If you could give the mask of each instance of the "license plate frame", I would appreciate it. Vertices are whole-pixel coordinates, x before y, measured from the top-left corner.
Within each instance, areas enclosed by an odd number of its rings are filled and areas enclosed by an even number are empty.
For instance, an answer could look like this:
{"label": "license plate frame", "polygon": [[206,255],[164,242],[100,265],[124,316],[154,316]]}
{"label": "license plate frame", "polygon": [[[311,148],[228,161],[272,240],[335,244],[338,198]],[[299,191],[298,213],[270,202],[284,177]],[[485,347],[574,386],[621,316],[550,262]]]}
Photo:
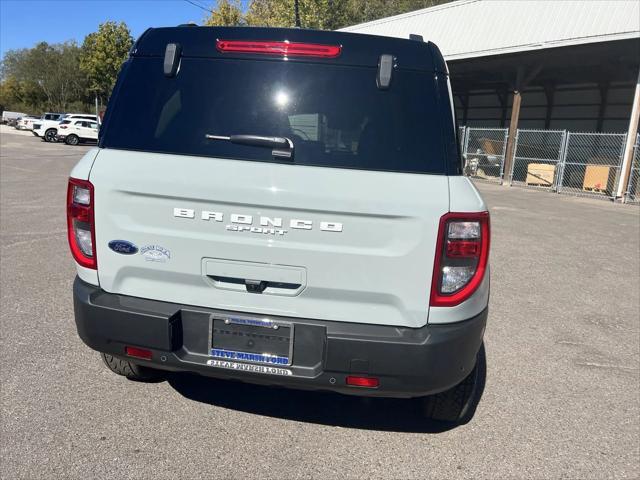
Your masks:
{"label": "license plate frame", "polygon": [[[293,361],[294,329],[294,323],[271,319],[267,317],[260,317],[248,315],[214,313],[209,316],[209,330],[207,348],[207,353],[210,358],[218,360],[276,367],[284,367],[291,366]],[[237,336],[261,341],[262,345],[270,337],[279,337],[281,342],[285,329],[288,329],[288,345],[279,345],[276,354],[272,351],[247,351],[247,348],[226,348],[216,341],[216,330],[219,338],[224,338],[220,332],[221,325],[230,331],[234,331]]]}

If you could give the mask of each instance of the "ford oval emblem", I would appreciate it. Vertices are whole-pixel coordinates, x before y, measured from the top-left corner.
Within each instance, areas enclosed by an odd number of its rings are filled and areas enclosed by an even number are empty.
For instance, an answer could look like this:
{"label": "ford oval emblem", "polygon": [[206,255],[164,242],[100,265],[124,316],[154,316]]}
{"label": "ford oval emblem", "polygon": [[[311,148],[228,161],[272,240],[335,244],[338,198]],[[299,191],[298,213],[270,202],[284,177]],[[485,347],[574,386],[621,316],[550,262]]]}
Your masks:
{"label": "ford oval emblem", "polygon": [[128,241],[124,240],[111,240],[108,245],[110,249],[117,253],[127,255],[132,255],[138,253],[138,247],[132,243]]}

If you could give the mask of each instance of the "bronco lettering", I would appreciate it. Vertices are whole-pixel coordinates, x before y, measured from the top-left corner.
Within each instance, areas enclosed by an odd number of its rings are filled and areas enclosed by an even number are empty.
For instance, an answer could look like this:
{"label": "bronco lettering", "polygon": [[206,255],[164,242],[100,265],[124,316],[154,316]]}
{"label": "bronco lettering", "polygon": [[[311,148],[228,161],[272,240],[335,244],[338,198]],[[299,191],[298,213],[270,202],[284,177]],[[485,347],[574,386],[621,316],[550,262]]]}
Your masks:
{"label": "bronco lettering", "polygon": [[[271,217],[263,216],[255,217],[251,215],[233,213],[229,214],[230,224],[226,225],[226,230],[240,232],[244,231],[255,233],[278,235],[284,235],[288,231],[281,228],[284,223],[282,218],[278,217]],[[314,222],[310,220],[298,219],[289,219],[288,224],[289,228],[300,230],[312,230],[314,227]],[[224,222],[225,214],[221,212],[204,210],[200,212],[199,218],[206,221]],[[339,222],[319,221],[319,230],[329,232],[343,232],[343,224]],[[172,209],[174,217],[192,219],[196,219],[196,210],[187,208],[176,208]],[[252,226],[257,223],[261,226]]]}

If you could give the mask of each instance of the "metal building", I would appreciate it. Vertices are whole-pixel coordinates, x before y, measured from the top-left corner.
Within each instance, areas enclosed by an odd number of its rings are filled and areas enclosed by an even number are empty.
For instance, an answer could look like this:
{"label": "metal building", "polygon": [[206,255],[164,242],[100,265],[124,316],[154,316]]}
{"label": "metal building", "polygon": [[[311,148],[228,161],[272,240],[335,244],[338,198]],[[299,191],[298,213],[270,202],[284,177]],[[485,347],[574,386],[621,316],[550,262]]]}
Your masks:
{"label": "metal building", "polygon": [[511,128],[506,150],[507,162],[512,156],[513,136],[518,128],[533,129],[630,133],[624,157],[630,159],[635,141],[640,103],[640,0],[592,0],[588,1],[560,0],[460,0],[449,3],[349,27],[343,31],[406,38],[411,34],[417,34],[439,46],[449,66],[459,125],[480,127]]}

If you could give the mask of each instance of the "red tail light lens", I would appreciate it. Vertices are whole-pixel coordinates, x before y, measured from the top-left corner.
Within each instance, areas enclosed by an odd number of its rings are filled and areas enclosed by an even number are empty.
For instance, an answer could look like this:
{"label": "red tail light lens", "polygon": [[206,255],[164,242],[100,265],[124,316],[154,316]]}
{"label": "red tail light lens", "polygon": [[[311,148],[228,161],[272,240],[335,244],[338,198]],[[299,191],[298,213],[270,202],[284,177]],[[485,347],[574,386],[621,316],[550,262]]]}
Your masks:
{"label": "red tail light lens", "polygon": [[447,213],[440,220],[431,292],[430,305],[448,307],[457,305],[468,299],[476,290],[482,281],[487,268],[490,242],[490,224],[488,211],[478,213]]}
{"label": "red tail light lens", "polygon": [[377,388],[379,385],[379,379],[374,377],[349,376],[346,376],[346,384],[350,386],[354,386],[368,388]]}
{"label": "red tail light lens", "polygon": [[75,261],[82,266],[86,268],[97,269],[97,262],[95,250],[94,196],[94,192],[93,185],[88,181],[70,178],[68,183],[67,206],[67,217],[68,239],[72,255]]}
{"label": "red tail light lens", "polygon": [[127,356],[148,360],[152,359],[152,352],[151,350],[135,347],[129,346],[125,346],[125,352]]}
{"label": "red tail light lens", "polygon": [[304,43],[293,43],[285,41],[247,41],[225,40],[217,40],[216,47],[220,52],[251,53],[256,54],[262,54],[289,57],[289,56],[334,58],[340,55],[342,46],[337,45],[328,45]]}

